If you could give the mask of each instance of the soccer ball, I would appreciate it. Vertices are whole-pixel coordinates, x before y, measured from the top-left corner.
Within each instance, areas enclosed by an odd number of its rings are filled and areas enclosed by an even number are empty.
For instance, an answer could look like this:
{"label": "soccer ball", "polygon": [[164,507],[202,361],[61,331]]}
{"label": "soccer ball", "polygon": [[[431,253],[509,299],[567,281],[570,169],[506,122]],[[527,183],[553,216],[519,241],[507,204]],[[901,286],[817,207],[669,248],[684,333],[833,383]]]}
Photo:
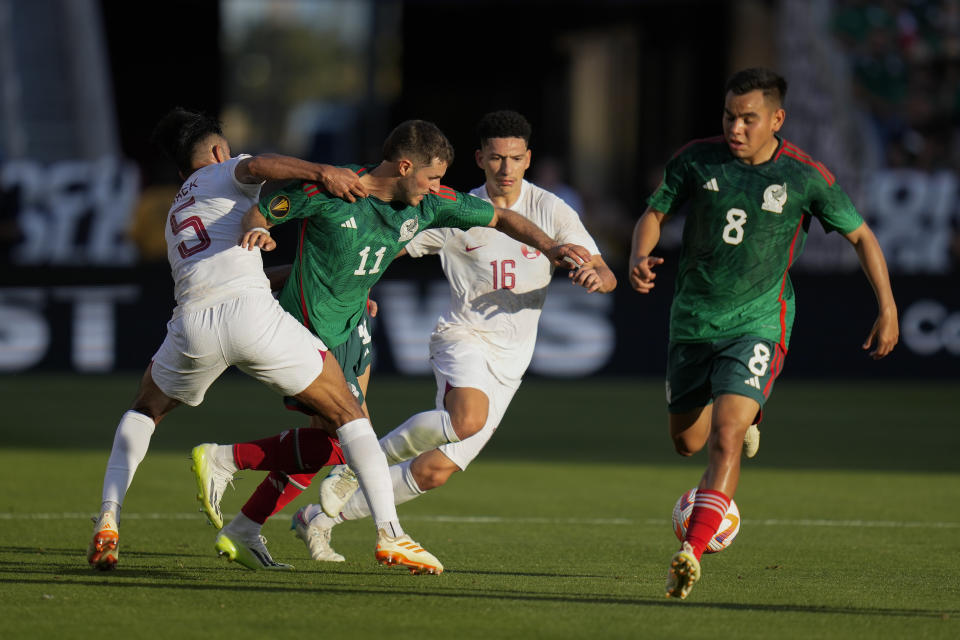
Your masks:
{"label": "soccer ball", "polygon": [[[737,536],[740,528],[740,516],[739,509],[732,499],[719,529],[707,546],[706,553],[713,553],[721,551],[729,546]],[[674,507],[672,519],[674,532],[680,541],[684,539],[689,521],[692,513],[697,490],[695,488],[686,492],[679,498]]]}

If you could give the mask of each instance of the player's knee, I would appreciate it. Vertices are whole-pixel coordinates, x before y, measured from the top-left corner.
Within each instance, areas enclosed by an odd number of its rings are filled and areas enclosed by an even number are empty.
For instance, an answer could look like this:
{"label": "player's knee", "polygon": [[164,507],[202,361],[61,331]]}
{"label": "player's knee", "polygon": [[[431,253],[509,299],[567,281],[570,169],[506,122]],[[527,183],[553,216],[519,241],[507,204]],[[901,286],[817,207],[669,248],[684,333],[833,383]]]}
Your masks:
{"label": "player's knee", "polygon": [[716,429],[710,440],[710,446],[711,450],[725,456],[737,456],[742,449],[745,430],[738,425],[732,425],[727,427],[721,426]]}
{"label": "player's knee", "polygon": [[428,491],[444,485],[448,480],[452,474],[460,469],[454,465],[440,467],[434,466],[424,469],[417,475],[416,479],[418,487],[424,491]]}
{"label": "player's knee", "polygon": [[699,448],[694,448],[687,438],[679,437],[674,437],[673,442],[676,453],[682,456],[687,457],[691,456],[699,450]]}
{"label": "player's knee", "polygon": [[487,416],[485,412],[467,412],[451,415],[451,421],[455,432],[461,441],[475,434],[481,430],[486,422]]}

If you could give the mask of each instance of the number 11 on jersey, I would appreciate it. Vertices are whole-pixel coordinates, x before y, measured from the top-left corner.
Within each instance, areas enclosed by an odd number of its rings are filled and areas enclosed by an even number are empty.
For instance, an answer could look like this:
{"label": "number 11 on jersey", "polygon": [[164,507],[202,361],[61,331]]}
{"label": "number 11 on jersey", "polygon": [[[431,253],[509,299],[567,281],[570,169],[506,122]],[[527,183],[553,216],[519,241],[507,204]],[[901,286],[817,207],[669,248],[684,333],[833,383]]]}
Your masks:
{"label": "number 11 on jersey", "polygon": [[377,273],[386,250],[386,246],[382,246],[379,250],[375,252],[376,261],[373,266],[369,271],[365,270],[365,266],[370,253],[370,247],[366,246],[359,254],[361,258],[361,262],[358,268],[354,271],[354,275],[360,276]]}

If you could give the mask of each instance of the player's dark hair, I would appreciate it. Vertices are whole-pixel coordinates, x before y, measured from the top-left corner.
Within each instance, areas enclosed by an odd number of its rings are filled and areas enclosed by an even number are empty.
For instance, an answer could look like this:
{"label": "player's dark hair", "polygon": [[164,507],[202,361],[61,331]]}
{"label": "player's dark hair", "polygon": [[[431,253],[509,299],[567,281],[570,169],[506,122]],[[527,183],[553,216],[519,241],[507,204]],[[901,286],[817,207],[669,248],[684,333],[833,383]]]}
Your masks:
{"label": "player's dark hair", "polygon": [[780,107],[783,103],[787,92],[787,82],[782,76],[771,70],[763,68],[749,68],[737,72],[728,80],[724,95],[731,92],[735,95],[742,95],[757,90],[761,90],[765,98],[771,100]]}
{"label": "player's dark hair", "polygon": [[169,158],[174,162],[180,172],[185,176],[193,173],[192,159],[196,145],[210,135],[222,135],[221,123],[214,118],[205,114],[186,110],[180,107],[176,107],[161,118],[153,130],[150,140]]}
{"label": "player's dark hair", "polygon": [[508,110],[499,110],[485,114],[477,124],[477,134],[480,140],[481,148],[490,138],[499,138],[518,137],[523,139],[528,147],[532,131],[532,127],[525,117],[516,111]]}
{"label": "player's dark hair", "polygon": [[383,160],[395,162],[405,156],[419,166],[426,166],[431,164],[435,158],[448,165],[452,164],[454,157],[454,151],[452,146],[440,129],[433,123],[421,120],[407,120],[395,127],[388,136],[383,145]]}

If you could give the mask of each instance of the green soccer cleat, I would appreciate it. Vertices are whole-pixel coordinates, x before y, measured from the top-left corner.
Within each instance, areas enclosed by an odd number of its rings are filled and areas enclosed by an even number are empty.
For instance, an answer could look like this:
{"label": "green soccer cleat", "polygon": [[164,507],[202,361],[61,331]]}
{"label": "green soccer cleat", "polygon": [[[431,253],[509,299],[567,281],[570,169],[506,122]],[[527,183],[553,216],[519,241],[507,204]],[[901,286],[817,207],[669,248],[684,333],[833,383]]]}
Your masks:
{"label": "green soccer cleat", "polygon": [[221,467],[216,461],[215,454],[218,445],[214,443],[206,443],[194,447],[191,454],[193,471],[196,479],[198,490],[197,500],[201,503],[202,511],[213,526],[219,530],[223,527],[223,520],[220,503],[227,485],[232,485],[233,474]]}
{"label": "green soccer cleat", "polygon": [[89,563],[93,568],[104,571],[115,569],[118,559],[119,537],[115,514],[109,510],[101,513],[96,522],[93,536],[88,548],[87,558]]}
{"label": "green soccer cleat", "polygon": [[274,561],[266,546],[267,540],[261,535],[249,540],[241,540],[222,532],[216,537],[215,548],[220,556],[225,556],[229,561],[237,563],[251,570],[291,570],[295,568],[291,565]]}
{"label": "green soccer cleat", "polygon": [[378,562],[384,565],[400,565],[408,568],[411,574],[432,574],[439,575],[444,571],[443,566],[437,558],[406,535],[390,537],[381,528],[378,532],[378,541],[375,555]]}
{"label": "green soccer cleat", "polygon": [[332,529],[315,526],[305,521],[303,517],[304,506],[296,512],[292,518],[291,527],[297,537],[304,542],[313,560],[324,562],[345,562],[344,556],[333,550],[330,543],[331,539]]}
{"label": "green soccer cleat", "polygon": [[743,447],[743,453],[748,458],[753,458],[758,452],[760,444],[760,431],[757,424],[751,424],[745,433]]}
{"label": "green soccer cleat", "polygon": [[681,548],[672,558],[666,584],[666,596],[685,599],[695,583],[699,580],[701,572],[699,562],[694,554],[692,546],[687,542],[683,542]]}
{"label": "green soccer cleat", "polygon": [[319,488],[321,506],[324,512],[332,518],[336,517],[350,498],[359,489],[359,482],[355,473],[346,465],[336,465],[322,481]]}

